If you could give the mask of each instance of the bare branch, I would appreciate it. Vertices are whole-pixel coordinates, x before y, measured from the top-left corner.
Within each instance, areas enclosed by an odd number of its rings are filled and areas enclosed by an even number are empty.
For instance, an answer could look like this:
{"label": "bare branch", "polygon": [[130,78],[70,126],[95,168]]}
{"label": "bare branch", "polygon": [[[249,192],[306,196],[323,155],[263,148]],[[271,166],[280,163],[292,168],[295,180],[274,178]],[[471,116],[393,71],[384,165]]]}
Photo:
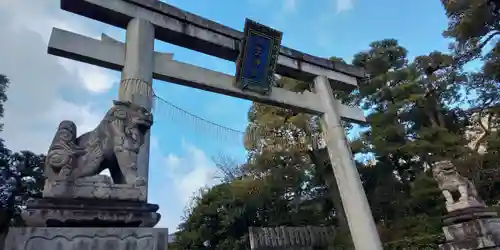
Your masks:
{"label": "bare branch", "polygon": [[224,182],[230,182],[243,176],[244,175],[244,171],[242,167],[242,164],[238,162],[235,158],[227,156],[226,154],[219,152],[218,156],[213,156],[212,159],[219,171],[220,176],[216,176],[217,179],[219,179]]}

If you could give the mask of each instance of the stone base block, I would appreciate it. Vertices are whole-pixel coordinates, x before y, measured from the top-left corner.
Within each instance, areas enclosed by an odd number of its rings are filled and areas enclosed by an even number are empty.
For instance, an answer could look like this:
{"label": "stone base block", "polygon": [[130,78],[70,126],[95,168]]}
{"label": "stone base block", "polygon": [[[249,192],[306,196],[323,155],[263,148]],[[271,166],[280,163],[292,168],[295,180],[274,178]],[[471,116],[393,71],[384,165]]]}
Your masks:
{"label": "stone base block", "polygon": [[443,217],[443,225],[448,226],[465,222],[472,221],[480,219],[491,219],[498,218],[498,213],[493,210],[486,207],[469,207],[469,208],[457,210],[449,213]]}
{"label": "stone base block", "polygon": [[453,212],[446,216],[443,221],[444,223],[443,231],[447,242],[438,247],[443,250],[464,250],[487,249],[500,249],[500,219],[496,213],[486,208],[480,208],[476,207]]}
{"label": "stone base block", "polygon": [[11,228],[6,238],[5,245],[5,249],[12,250],[110,250],[166,250],[168,233],[167,229],[150,228],[54,228],[33,227],[29,228]]}
{"label": "stone base block", "polygon": [[491,236],[482,236],[480,237],[472,238],[460,241],[456,241],[443,244],[439,246],[439,250],[477,250],[481,249],[486,250],[500,250],[500,245],[498,245],[498,241],[497,241]]}
{"label": "stone base block", "polygon": [[140,201],[146,202],[147,196],[147,186],[136,186],[132,184],[114,184],[110,176],[102,175],[98,175],[96,176],[86,177],[72,181],[66,180],[47,181],[44,186],[43,195],[44,198],[56,198],[79,199],[112,199],[117,200]]}
{"label": "stone base block", "polygon": [[154,227],[159,221],[161,215],[157,213],[158,205],[139,202],[133,202],[110,200],[104,202],[103,200],[47,199],[38,199],[28,203],[26,210],[22,215],[28,226],[35,227]]}
{"label": "stone base block", "polygon": [[458,201],[452,204],[446,204],[446,208],[448,212],[458,211],[461,210],[471,208],[486,208],[485,204],[482,202],[475,199],[468,199],[470,200]]}

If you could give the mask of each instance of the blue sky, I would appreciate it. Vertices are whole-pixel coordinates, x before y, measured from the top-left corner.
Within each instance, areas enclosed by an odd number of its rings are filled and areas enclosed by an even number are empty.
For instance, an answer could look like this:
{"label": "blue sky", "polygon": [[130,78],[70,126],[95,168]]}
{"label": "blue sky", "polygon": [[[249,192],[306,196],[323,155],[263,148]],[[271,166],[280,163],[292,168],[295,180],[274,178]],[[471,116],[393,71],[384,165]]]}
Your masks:
{"label": "blue sky", "polygon": [[[10,100],[6,108],[4,136],[9,147],[44,152],[54,132],[56,122],[64,118],[76,120],[82,131],[93,128],[111,104],[110,100],[116,96],[119,73],[48,56],[45,50],[51,27],[55,26],[89,36],[98,37],[102,31],[123,41],[125,31],[59,10],[57,0],[38,1],[19,0],[8,4],[0,2],[0,19],[6,24],[0,31],[9,32],[12,36],[0,38],[0,58],[11,58],[12,64],[0,64],[0,73],[5,72],[16,85],[11,86]],[[447,41],[440,36],[448,23],[440,2],[428,0],[416,1],[387,0],[381,1],[359,0],[246,0],[233,1],[222,0],[167,0],[169,4],[239,30],[243,29],[245,17],[283,31],[283,45],[321,57],[337,56],[349,61],[355,53],[367,48],[369,43],[378,39],[395,38],[410,51],[410,58],[436,50],[447,51]],[[163,218],[159,226],[166,227],[173,231],[180,221],[184,208],[193,192],[201,187],[217,183],[212,177],[216,168],[210,158],[221,152],[244,162],[245,154],[242,144],[234,141],[228,143],[204,130],[195,131],[194,121],[178,113],[173,115],[168,106],[159,105],[155,111],[155,122],[152,132],[149,193],[150,202],[160,204]],[[250,102],[164,82],[154,81],[155,93],[173,104],[199,116],[222,125],[241,131],[245,130]],[[234,75],[235,67],[233,63],[161,42],[156,42],[155,50],[175,54],[173,59]],[[16,63],[34,71],[40,68],[49,67],[43,72],[54,72],[49,76],[33,80],[13,66],[23,50],[31,51],[28,58],[41,57],[40,61],[28,59]],[[28,90],[33,90],[31,109],[19,112],[21,101],[25,101]],[[39,107],[38,116],[27,112],[35,112],[33,107]],[[40,81],[45,85],[32,85],[32,81]],[[39,131],[29,132],[36,125]],[[18,134],[29,138],[22,141]],[[50,95],[51,104],[42,110],[49,101]],[[74,84],[62,83],[74,80]],[[20,117],[27,120],[19,122]],[[18,50],[17,54],[9,53]],[[46,126],[47,131],[40,128]],[[42,95],[40,91],[48,92]]]}

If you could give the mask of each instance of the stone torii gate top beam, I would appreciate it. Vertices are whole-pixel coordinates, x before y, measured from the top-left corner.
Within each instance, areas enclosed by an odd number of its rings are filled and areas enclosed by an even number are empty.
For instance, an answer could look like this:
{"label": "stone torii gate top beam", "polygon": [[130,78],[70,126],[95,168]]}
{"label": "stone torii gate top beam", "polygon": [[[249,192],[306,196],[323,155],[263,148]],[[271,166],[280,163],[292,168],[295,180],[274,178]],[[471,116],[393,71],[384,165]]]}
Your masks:
{"label": "stone torii gate top beam", "polygon": [[[240,48],[240,42],[243,37],[243,33],[239,31],[196,15],[182,10],[157,0],[61,0],[61,9],[125,29],[130,20],[137,17],[147,20],[153,24],[156,30],[155,35],[156,39],[224,59],[232,61],[236,61]],[[357,78],[363,78],[365,74],[363,70],[348,64],[333,62],[327,59],[314,56],[281,46],[276,70],[278,74],[307,82],[312,82],[316,76],[327,76],[333,89],[350,90],[357,88]]]}
{"label": "stone torii gate top beam", "polygon": [[[172,54],[154,52],[153,75],[155,79],[167,81],[182,85],[226,95],[273,105],[286,108],[294,108],[295,110],[302,111],[314,114],[323,114],[324,110],[316,95],[308,91],[300,94],[279,88],[273,88],[269,96],[250,92],[243,91],[233,85],[234,80],[233,76],[188,64],[175,61]],[[54,28],[49,41],[48,50],[49,54],[55,55],[87,63],[114,70],[122,70],[125,62],[125,44],[105,36],[103,36],[102,40],[98,40],[70,32]],[[366,122],[363,111],[357,107],[350,107],[343,104],[336,100],[336,104],[339,114],[344,120],[359,123]]]}

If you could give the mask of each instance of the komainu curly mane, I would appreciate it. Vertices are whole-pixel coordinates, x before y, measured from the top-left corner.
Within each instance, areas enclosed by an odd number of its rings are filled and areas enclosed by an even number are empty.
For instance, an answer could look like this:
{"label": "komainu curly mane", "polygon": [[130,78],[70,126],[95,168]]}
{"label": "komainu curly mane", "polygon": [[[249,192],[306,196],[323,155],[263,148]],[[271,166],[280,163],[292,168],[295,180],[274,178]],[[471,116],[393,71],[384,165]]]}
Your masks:
{"label": "komainu curly mane", "polygon": [[113,105],[99,124],[95,129],[76,138],[77,126],[71,121],[65,121],[61,122],[48,152],[45,165],[47,179],[76,179],[99,174],[103,169],[109,169],[114,182],[141,185],[146,185],[144,180],[137,175],[137,156],[140,148],[144,142],[144,137],[151,127],[153,120],[152,114],[142,107],[126,102],[115,101]]}

